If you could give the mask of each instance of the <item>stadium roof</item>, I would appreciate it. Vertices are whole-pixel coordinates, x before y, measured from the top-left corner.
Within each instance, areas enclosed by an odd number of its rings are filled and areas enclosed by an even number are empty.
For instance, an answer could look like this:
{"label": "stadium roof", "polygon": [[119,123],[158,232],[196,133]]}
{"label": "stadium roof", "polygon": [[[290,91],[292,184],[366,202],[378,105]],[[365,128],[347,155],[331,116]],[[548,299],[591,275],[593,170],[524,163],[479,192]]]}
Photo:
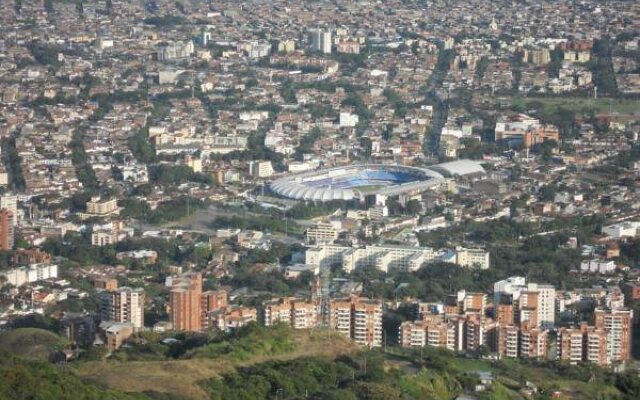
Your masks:
{"label": "stadium roof", "polygon": [[[345,175],[354,175],[355,180],[366,180],[370,177],[357,178],[358,173],[377,173],[374,171],[396,171],[400,173],[409,173],[416,174],[416,179],[401,183],[389,184],[367,192],[369,194],[395,195],[414,191],[427,190],[436,186],[443,178],[441,174],[433,170],[399,165],[373,164],[357,165],[332,168],[283,177],[272,182],[270,187],[273,192],[282,196],[294,199],[316,201],[347,200],[362,198],[363,194],[358,185],[342,187],[336,185],[330,180]],[[322,186],[313,186],[313,182],[321,181],[327,179],[327,183]]]}
{"label": "stadium roof", "polygon": [[480,162],[472,160],[462,159],[463,160],[458,160],[439,164],[427,167],[430,169],[440,173],[445,176],[463,176],[475,174],[481,174],[486,173]]}

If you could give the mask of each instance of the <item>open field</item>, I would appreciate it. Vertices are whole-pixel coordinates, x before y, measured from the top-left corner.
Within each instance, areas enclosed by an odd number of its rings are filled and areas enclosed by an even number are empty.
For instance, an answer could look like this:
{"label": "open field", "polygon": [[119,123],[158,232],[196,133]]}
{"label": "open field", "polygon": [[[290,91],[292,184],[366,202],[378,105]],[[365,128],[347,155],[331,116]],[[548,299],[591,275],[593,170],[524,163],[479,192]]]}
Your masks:
{"label": "open field", "polygon": [[640,115],[640,100],[628,99],[622,99],[600,98],[594,100],[593,98],[576,98],[566,97],[560,98],[538,97],[516,97],[514,98],[499,98],[499,100],[509,102],[514,105],[527,108],[530,103],[539,102],[544,105],[544,111],[548,112],[556,108],[561,107],[574,111],[593,110],[597,113],[617,113],[623,115]]}
{"label": "open field", "polygon": [[358,190],[364,193],[369,192],[375,191],[385,187],[384,185],[374,184],[370,185],[366,185],[354,187],[354,189]]}
{"label": "open field", "polygon": [[347,354],[357,351],[359,348],[346,339],[334,333],[323,331],[300,331],[295,334],[293,351],[275,355],[259,355],[240,360],[229,357],[184,359],[161,361],[128,361],[124,362],[107,360],[101,361],[80,363],[75,366],[75,372],[82,378],[110,388],[128,392],[137,392],[152,391],[172,394],[179,397],[199,400],[208,398],[208,393],[197,383],[207,379],[233,372],[236,368],[248,366],[272,360],[292,360],[300,357],[321,356],[334,358],[342,354]]}
{"label": "open field", "polygon": [[486,361],[474,359],[456,358],[454,362],[456,368],[462,372],[476,372],[480,371],[485,372],[495,372],[496,369],[493,367],[489,361]]}

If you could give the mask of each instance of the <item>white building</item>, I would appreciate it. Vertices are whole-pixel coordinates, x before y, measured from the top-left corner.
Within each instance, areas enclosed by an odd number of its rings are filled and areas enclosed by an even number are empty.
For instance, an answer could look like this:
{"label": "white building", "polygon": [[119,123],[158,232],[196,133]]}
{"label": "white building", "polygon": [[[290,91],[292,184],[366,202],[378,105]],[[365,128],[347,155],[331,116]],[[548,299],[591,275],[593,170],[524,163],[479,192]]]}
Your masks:
{"label": "white building", "polygon": [[539,326],[550,328],[554,326],[555,322],[555,301],[556,291],[554,285],[530,283],[526,286],[528,291],[537,293],[537,306],[536,304],[538,325]]}
{"label": "white building", "polygon": [[271,44],[267,42],[257,41],[252,41],[248,42],[245,42],[238,45],[238,51],[244,51],[246,55],[250,58],[260,58],[265,57],[269,55],[271,51]]}
{"label": "white building", "polygon": [[382,271],[387,272],[391,270],[401,270],[416,271],[424,264],[433,260],[435,256],[433,249],[426,247],[384,246],[376,245],[361,248],[346,246],[324,245],[315,247],[308,248],[305,255],[305,263],[322,267],[328,267],[332,265],[341,265],[344,271],[350,272],[357,268],[368,267],[373,266]]}
{"label": "white building", "polygon": [[626,221],[619,223],[602,227],[602,233],[613,238],[618,239],[625,237],[633,237],[637,236],[640,229],[640,221]]}
{"label": "white building", "polygon": [[318,29],[314,29],[309,32],[309,40],[311,47],[312,51],[318,51],[329,55],[332,51],[332,37],[331,32]]}
{"label": "white building", "polygon": [[131,323],[135,329],[142,329],[144,326],[144,305],[145,297],[144,290],[140,288],[121,287],[113,291],[108,291],[100,293],[100,311],[102,321],[112,321],[120,323]]}
{"label": "white building", "polygon": [[249,171],[251,176],[258,178],[266,178],[272,176],[274,172],[271,161],[251,161],[249,164]]}
{"label": "white building", "polygon": [[184,42],[177,41],[169,44],[169,45],[160,47],[157,52],[158,61],[166,61],[170,60],[190,57],[194,53],[195,49],[194,45],[192,41],[188,41]]}
{"label": "white building", "polygon": [[490,256],[489,252],[482,249],[473,248],[468,248],[456,247],[456,264],[461,266],[466,267],[481,269],[488,269],[490,264]]}
{"label": "white building", "polygon": [[523,277],[511,277],[494,284],[494,305],[500,304],[501,299],[505,296],[509,296],[514,305],[518,306],[521,321],[534,319],[533,313],[535,313],[536,326],[553,327],[555,322],[555,303],[556,291],[554,286],[545,284],[530,283],[526,285],[526,279]]}
{"label": "white building", "polygon": [[219,154],[226,154],[230,153],[234,151],[241,151],[246,149],[247,145],[247,138],[242,136],[216,136],[212,138],[211,146],[208,150],[209,152]]}
{"label": "white building", "polygon": [[494,306],[500,303],[501,296],[506,295],[513,295],[519,299],[520,291],[524,290],[526,283],[526,279],[523,277],[510,277],[508,278],[494,283]]}
{"label": "white building", "polygon": [[7,279],[7,283],[11,284],[17,287],[30,283],[58,277],[58,266],[54,264],[33,264],[31,265],[12,269],[3,273]]}
{"label": "white building", "polygon": [[581,272],[588,273],[593,273],[606,274],[614,272],[616,268],[616,265],[614,261],[608,261],[602,260],[595,259],[589,260],[582,261],[580,266]]}
{"label": "white building", "polygon": [[347,112],[340,112],[339,119],[339,125],[341,128],[344,127],[354,127],[358,124],[359,120],[359,118],[357,114],[355,114]]}
{"label": "white building", "polygon": [[306,237],[307,243],[312,244],[328,244],[332,243],[338,238],[339,232],[341,228],[341,221],[331,221],[329,222],[319,222],[307,229],[306,233]]}

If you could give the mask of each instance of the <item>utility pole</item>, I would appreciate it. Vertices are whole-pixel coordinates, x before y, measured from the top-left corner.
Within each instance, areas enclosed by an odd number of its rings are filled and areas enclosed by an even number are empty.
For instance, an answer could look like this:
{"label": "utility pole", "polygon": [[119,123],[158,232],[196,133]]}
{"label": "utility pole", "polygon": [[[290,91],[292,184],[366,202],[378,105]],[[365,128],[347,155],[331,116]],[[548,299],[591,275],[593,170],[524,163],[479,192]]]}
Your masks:
{"label": "utility pole", "polygon": [[365,354],[364,363],[364,375],[366,379],[367,371],[367,358]]}
{"label": "utility pole", "polygon": [[383,330],[384,342],[384,353],[387,353],[387,337],[386,330]]}

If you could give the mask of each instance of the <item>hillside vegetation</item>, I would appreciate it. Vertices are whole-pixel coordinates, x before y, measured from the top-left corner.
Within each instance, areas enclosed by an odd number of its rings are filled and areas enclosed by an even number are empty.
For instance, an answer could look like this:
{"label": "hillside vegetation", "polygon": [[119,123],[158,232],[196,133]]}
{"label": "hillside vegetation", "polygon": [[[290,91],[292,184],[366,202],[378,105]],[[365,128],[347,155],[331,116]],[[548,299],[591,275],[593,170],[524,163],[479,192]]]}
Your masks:
{"label": "hillside vegetation", "polygon": [[143,394],[127,394],[117,391],[105,390],[94,385],[85,383],[74,374],[49,363],[41,361],[31,361],[16,357],[2,350],[0,354],[0,399],[7,400],[22,400],[26,399],[35,400],[146,400],[150,398]]}
{"label": "hillside vegetation", "polygon": [[4,350],[13,355],[26,358],[46,361],[51,359],[55,352],[62,350],[67,343],[66,339],[51,332],[43,329],[33,328],[20,328],[0,334],[0,350]]}
{"label": "hillside vegetation", "polygon": [[209,399],[208,391],[199,383],[234,372],[238,369],[270,361],[289,361],[304,357],[322,357],[328,359],[357,352],[359,348],[343,337],[333,332],[321,330],[307,331],[296,331],[284,326],[269,328],[254,325],[239,331],[236,335],[210,340],[197,335],[176,335],[180,341],[167,346],[147,341],[142,344],[135,344],[125,351],[120,352],[112,359],[102,361],[81,363],[76,366],[76,372],[82,377],[108,387],[128,392],[138,392],[153,391],[194,399]]}

